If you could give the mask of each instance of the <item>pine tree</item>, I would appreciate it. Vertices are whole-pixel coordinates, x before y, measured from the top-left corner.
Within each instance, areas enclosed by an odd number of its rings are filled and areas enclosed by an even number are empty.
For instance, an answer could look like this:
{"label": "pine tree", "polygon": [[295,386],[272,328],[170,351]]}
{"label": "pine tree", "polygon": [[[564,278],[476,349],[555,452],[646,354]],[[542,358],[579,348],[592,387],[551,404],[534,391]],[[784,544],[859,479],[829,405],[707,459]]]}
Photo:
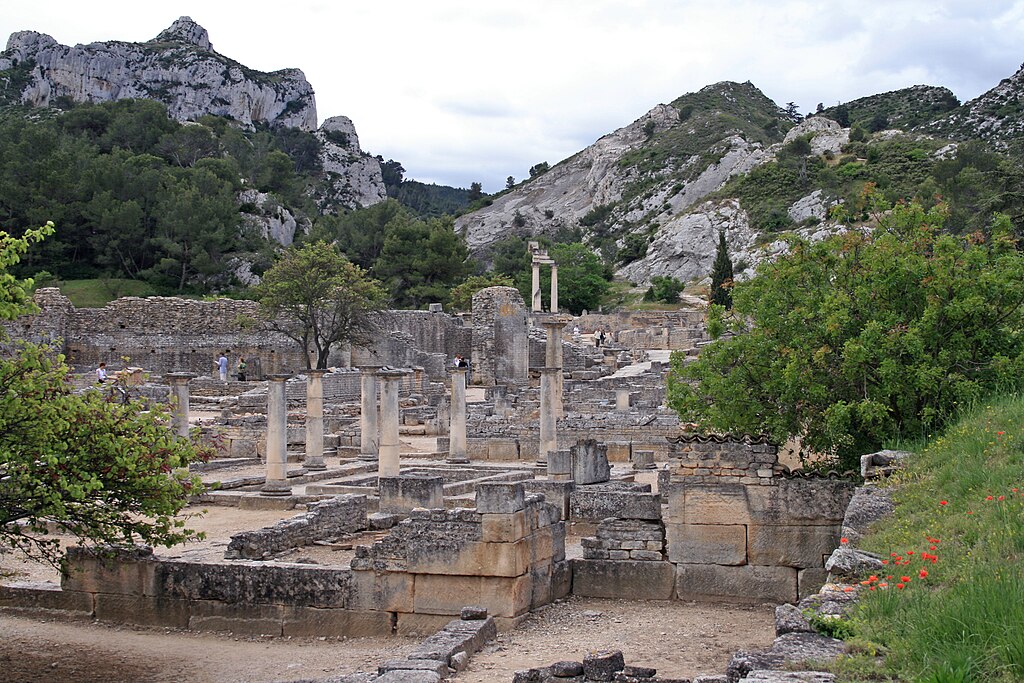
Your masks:
{"label": "pine tree", "polygon": [[712,280],[710,298],[711,303],[721,305],[729,310],[732,306],[733,265],[729,256],[724,232],[719,232],[720,238],[711,276]]}

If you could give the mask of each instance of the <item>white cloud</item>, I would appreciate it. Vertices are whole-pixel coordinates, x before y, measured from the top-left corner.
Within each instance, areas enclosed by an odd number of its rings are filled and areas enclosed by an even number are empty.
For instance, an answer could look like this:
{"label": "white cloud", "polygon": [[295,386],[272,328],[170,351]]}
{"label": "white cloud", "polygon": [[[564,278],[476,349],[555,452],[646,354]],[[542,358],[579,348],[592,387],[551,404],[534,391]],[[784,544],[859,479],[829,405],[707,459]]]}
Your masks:
{"label": "white cloud", "polygon": [[479,179],[490,192],[501,188],[507,175],[523,177],[537,161],[558,162],[602,135],[635,119],[655,105],[720,80],[751,81],[778,103],[796,101],[802,110],[921,83],[949,86],[961,100],[975,97],[1013,73],[1024,58],[1016,43],[1024,28],[1024,0],[878,0],[850,3],[791,0],[769,3],[746,0],[521,0],[499,6],[465,0],[352,0],[343,3],[303,0],[284,5],[257,0],[244,4],[179,1],[173,10],[122,0],[99,0],[89,3],[55,0],[6,6],[0,21],[0,33],[29,29],[49,33],[65,44],[114,39],[136,41],[150,39],[180,15],[189,15],[207,29],[216,50],[260,71],[298,66],[316,88],[319,118],[342,114],[352,117],[366,151],[402,161],[408,177],[464,186]]}

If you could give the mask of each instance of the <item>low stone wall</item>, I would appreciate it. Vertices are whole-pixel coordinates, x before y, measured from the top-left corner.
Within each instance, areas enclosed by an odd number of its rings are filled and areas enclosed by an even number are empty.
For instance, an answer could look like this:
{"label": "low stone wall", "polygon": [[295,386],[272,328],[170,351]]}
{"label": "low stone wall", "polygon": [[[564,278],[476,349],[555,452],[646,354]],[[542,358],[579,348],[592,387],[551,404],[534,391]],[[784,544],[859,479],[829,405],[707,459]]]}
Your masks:
{"label": "low stone wall", "polygon": [[257,530],[238,533],[232,536],[224,556],[228,559],[264,559],[288,549],[309,545],[318,540],[327,540],[339,538],[367,528],[367,501],[365,495],[344,495],[310,505],[306,513],[279,522],[272,526]]}
{"label": "low stone wall", "polygon": [[765,439],[744,437],[740,440],[715,436],[685,435],[669,439],[670,447],[668,457],[679,461],[674,474],[687,483],[725,484],[730,483],[772,485],[775,477],[783,472],[784,468],[778,463],[778,448]]}

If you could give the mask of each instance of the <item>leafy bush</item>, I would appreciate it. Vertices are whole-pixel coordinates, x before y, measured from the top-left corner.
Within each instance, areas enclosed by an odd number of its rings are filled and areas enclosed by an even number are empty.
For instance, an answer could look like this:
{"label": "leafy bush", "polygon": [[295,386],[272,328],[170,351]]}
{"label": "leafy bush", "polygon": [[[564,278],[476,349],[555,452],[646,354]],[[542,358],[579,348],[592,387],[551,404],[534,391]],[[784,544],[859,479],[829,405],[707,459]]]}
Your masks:
{"label": "leafy bush", "polygon": [[685,287],[684,283],[677,279],[672,277],[658,276],[653,276],[652,283],[643,297],[644,301],[652,302],[657,301],[668,303],[678,303],[680,295]]}
{"label": "leafy bush", "polygon": [[789,255],[759,267],[757,277],[733,289],[735,315],[729,323],[736,336],[705,347],[698,361],[687,365],[675,357],[668,385],[668,401],[684,421],[697,421],[706,429],[768,434],[780,442],[800,435],[806,448],[831,457],[843,469],[855,469],[860,455],[880,447],[887,439],[919,437],[945,425],[962,407],[993,391],[1024,387],[1024,256],[1015,248],[1006,216],[997,218],[989,238],[963,239],[944,233],[945,206],[926,210],[916,204],[896,206],[882,216],[880,227],[871,234],[851,233],[813,244],[791,237]]}

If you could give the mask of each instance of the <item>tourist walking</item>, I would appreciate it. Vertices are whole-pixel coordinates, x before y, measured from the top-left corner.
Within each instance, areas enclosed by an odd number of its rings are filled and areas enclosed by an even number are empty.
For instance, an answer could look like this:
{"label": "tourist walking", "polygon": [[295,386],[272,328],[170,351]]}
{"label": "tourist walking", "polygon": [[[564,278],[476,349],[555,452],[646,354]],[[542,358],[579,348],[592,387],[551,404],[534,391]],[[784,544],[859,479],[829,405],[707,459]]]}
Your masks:
{"label": "tourist walking", "polygon": [[220,380],[223,382],[227,382],[228,366],[228,360],[226,356],[226,352],[222,352],[220,356],[217,361],[217,365],[219,373]]}

